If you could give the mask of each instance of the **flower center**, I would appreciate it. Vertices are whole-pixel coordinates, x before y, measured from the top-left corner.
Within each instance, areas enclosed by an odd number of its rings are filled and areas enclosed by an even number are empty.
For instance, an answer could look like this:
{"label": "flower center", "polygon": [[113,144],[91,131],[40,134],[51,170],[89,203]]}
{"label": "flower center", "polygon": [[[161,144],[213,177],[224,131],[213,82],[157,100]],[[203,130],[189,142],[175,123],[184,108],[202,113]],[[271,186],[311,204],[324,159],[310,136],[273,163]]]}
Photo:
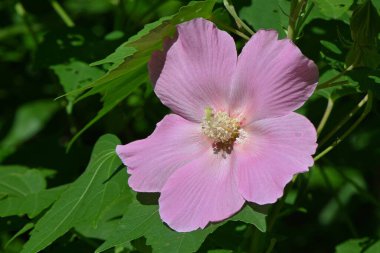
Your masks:
{"label": "flower center", "polygon": [[213,140],[213,147],[216,152],[223,151],[230,153],[232,149],[234,142],[238,139],[242,132],[240,120],[237,118],[230,117],[226,112],[221,111],[215,112],[210,108],[206,108],[205,112],[205,116],[202,123],[201,122],[202,131],[206,136]]}

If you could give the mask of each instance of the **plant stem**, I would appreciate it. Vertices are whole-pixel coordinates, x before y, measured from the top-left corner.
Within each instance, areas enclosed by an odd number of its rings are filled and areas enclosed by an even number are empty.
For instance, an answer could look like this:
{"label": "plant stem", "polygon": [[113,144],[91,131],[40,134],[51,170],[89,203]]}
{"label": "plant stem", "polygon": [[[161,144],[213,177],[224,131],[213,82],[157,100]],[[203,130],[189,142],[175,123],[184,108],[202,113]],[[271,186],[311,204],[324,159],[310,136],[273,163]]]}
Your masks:
{"label": "plant stem", "polygon": [[356,114],[360,109],[361,108],[367,103],[368,99],[368,95],[366,95],[345,117],[334,127],[332,131],[331,131],[319,142],[319,146],[321,146],[323,145],[334,135]]}
{"label": "plant stem", "polygon": [[274,247],[277,242],[277,239],[273,238],[272,240],[271,238],[270,244],[265,253],[271,253]]}
{"label": "plant stem", "polygon": [[325,111],[319,124],[317,128],[317,134],[319,135],[322,131],[327,121],[331,114],[334,104],[333,100],[330,98],[329,97]]}
{"label": "plant stem", "polygon": [[353,65],[351,65],[345,69],[341,72],[335,76],[324,82],[318,85],[317,89],[322,89],[326,88],[331,87],[330,84],[334,82],[344,75],[347,72],[353,69]]}
{"label": "plant stem", "polygon": [[263,237],[261,233],[257,228],[253,227],[250,229],[254,230],[252,232],[252,238],[251,243],[249,248],[249,252],[260,252],[261,250],[261,243],[264,237]]}
{"label": "plant stem", "polygon": [[[282,209],[285,203],[285,198],[288,191],[286,191],[281,199],[275,204],[271,206],[271,208],[270,212],[268,216],[269,218],[267,228],[267,233],[264,235],[269,235],[272,230],[281,213],[281,209]],[[258,229],[256,229],[254,235],[253,233],[253,238],[252,243],[250,248],[250,252],[259,252],[263,251],[262,247],[260,246],[264,246],[259,242],[265,238],[266,237],[262,237]],[[271,252],[277,241],[275,238],[271,238],[270,244],[266,252]],[[291,182],[289,188],[287,189],[290,189],[293,184],[293,182]]]}
{"label": "plant stem", "polygon": [[367,105],[365,109],[362,114],[346,132],[339,138],[328,147],[316,156],[314,159],[315,162],[325,155],[329,152],[340,143],[354,130],[355,130],[358,125],[364,120],[371,110],[372,109],[372,105],[373,95],[371,91],[369,91],[366,97],[367,97],[368,100]]}
{"label": "plant stem", "polygon": [[[314,7],[314,3],[312,1],[311,3],[303,16],[300,16],[303,18],[299,19],[299,20],[296,25],[295,29],[295,33],[298,35],[302,25],[305,21],[311,12]],[[305,8],[306,8],[307,2],[306,0]]]}
{"label": "plant stem", "polygon": [[287,38],[293,40],[295,39],[297,35],[297,31],[296,29],[297,25],[297,21],[300,13],[301,13],[305,6],[307,0],[292,0],[291,2],[291,6],[290,11],[288,28],[287,33]]}
{"label": "plant stem", "polygon": [[255,32],[244,23],[237,14],[233,5],[229,0],[223,0],[224,5],[226,9],[234,19],[238,26],[244,28],[249,34],[253,35]]}
{"label": "plant stem", "polygon": [[75,24],[63,8],[56,0],[50,0],[50,2],[52,6],[56,12],[60,17],[66,25],[66,26],[70,27],[74,27],[75,25]]}
{"label": "plant stem", "polygon": [[282,208],[284,204],[285,200],[286,193],[284,195],[280,200],[278,203],[273,206],[273,209],[270,214],[271,219],[268,222],[268,226],[267,230],[268,232],[272,230],[275,223],[276,222]]}
{"label": "plant stem", "polygon": [[221,28],[225,30],[233,33],[237,35],[246,40],[248,40],[251,38],[242,32],[238,30],[223,23],[221,23],[219,22],[218,24]]}
{"label": "plant stem", "polygon": [[30,22],[26,12],[21,2],[18,2],[15,6],[16,13],[21,17],[33,41],[35,47],[37,47],[38,43],[38,39],[36,33],[35,33],[32,25]]}
{"label": "plant stem", "polygon": [[339,81],[327,84],[328,85],[322,85],[324,86],[318,85],[316,88],[316,90],[319,90],[333,87],[342,85],[347,84],[350,82],[346,80],[342,80],[344,81]]}

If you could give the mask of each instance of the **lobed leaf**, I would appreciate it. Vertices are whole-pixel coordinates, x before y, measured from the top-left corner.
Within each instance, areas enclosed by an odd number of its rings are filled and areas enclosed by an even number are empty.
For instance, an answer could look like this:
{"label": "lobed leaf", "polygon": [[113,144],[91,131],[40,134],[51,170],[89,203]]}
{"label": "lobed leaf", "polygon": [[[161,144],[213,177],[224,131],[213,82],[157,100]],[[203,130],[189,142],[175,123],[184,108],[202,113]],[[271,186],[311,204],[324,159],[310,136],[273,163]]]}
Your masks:
{"label": "lobed leaf", "polygon": [[[136,200],[128,207],[128,209],[121,220],[117,229],[109,237],[97,250],[96,252],[102,252],[113,247],[116,247],[132,240],[145,236],[147,240],[147,244],[152,246],[154,252],[165,253],[169,253],[174,252],[178,253],[195,252],[202,244],[209,234],[213,232],[219,227],[226,223],[228,221],[212,224],[211,224],[204,229],[186,233],[179,233],[172,230],[163,223],[158,212],[158,206],[154,205],[143,205]],[[241,211],[230,219],[232,221],[241,221],[255,225],[259,230],[264,231],[266,230],[265,214],[256,211],[246,205]]]}
{"label": "lobed leaf", "polygon": [[[153,51],[158,50],[162,47],[162,42],[164,38],[173,36],[176,30],[176,25],[194,18],[199,17],[207,18],[211,16],[212,10],[215,4],[215,0],[208,0],[204,1],[191,2],[186,6],[182,7],[177,14],[167,17],[162,18],[155,22],[146,25],[139,33],[134,36],[130,37],[128,41],[122,45],[112,54],[103,60],[93,63],[95,65],[106,63],[111,64],[110,71],[105,75],[96,81],[74,92],[79,92],[85,89],[91,89],[76,100],[77,102],[89,96],[100,93],[104,95],[103,99],[104,104],[102,109],[98,112],[97,116],[86,125],[69,143],[68,148],[82,133],[110,111],[119,103],[127,97],[133,90],[137,88],[143,83],[147,81],[147,64]],[[125,86],[128,86],[125,91],[120,89]],[[113,101],[108,99],[113,97]]]}
{"label": "lobed leaf", "polygon": [[288,1],[278,0],[251,0],[250,5],[242,8],[239,13],[239,16],[249,24],[255,29],[275,29],[279,33],[280,37],[285,37],[285,31],[288,25],[288,21],[289,19],[286,13],[290,8],[290,4]]}
{"label": "lobed leaf", "polygon": [[320,10],[322,14],[329,18],[336,19],[340,18],[342,15],[346,14],[349,9],[353,3],[353,0],[312,0],[315,4]]}
{"label": "lobed leaf", "polygon": [[36,169],[30,169],[26,167],[22,166],[12,165],[6,166],[0,166],[0,193],[2,196],[13,197],[22,197],[26,196],[30,194],[36,193],[46,188],[46,184],[43,173]]}
{"label": "lobed leaf", "polygon": [[22,215],[27,214],[29,218],[34,218],[39,214],[45,209],[49,207],[52,203],[58,199],[61,194],[67,188],[66,184],[61,186],[41,191],[36,193],[32,193],[24,196],[16,197],[10,197],[0,200],[0,217],[3,217],[17,215],[21,216]]}
{"label": "lobed leaf", "polygon": [[120,173],[114,174],[121,163],[115,152],[115,146],[120,142],[115,136],[109,135],[105,135],[100,138],[95,145],[90,161],[84,173],[64,191],[60,197],[53,205],[47,213],[37,222],[29,240],[24,246],[22,253],[27,253],[38,252],[46,247],[73,227],[78,224],[86,222],[96,225],[103,211],[116,199],[125,192],[127,183],[125,173]]}
{"label": "lobed leaf", "polygon": [[79,61],[73,61],[67,64],[62,64],[54,65],[50,67],[58,77],[61,84],[63,88],[65,93],[69,93],[66,97],[67,101],[68,101],[68,105],[66,106],[68,114],[71,114],[72,110],[73,103],[76,97],[80,95],[79,93],[70,93],[72,91],[82,87],[92,82],[101,77],[105,72],[95,67],[90,67],[87,63]]}

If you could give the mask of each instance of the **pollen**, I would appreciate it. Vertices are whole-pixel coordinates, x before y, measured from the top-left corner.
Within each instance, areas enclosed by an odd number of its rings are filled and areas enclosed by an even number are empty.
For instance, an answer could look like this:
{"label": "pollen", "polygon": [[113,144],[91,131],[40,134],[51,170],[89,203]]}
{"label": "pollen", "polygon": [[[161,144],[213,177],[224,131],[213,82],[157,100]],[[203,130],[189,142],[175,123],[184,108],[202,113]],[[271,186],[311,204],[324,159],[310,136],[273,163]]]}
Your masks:
{"label": "pollen", "polygon": [[232,147],[235,141],[238,139],[242,132],[241,125],[239,118],[230,117],[228,113],[223,111],[214,112],[211,108],[206,108],[205,115],[201,124],[202,132],[213,141],[213,146],[215,151],[219,151],[222,150],[228,153],[232,151]]}

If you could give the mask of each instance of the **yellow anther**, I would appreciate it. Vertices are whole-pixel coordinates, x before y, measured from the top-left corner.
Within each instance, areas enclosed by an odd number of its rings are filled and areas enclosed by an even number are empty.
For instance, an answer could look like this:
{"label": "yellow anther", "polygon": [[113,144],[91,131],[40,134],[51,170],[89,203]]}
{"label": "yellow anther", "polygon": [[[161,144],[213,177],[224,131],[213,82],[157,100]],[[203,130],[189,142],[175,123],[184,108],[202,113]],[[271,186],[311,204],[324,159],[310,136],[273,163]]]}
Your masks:
{"label": "yellow anther", "polygon": [[205,108],[205,116],[201,125],[203,133],[207,136],[214,141],[214,144],[224,149],[224,147],[231,146],[234,142],[239,136],[239,131],[241,127],[239,119],[229,116],[225,111],[221,111],[214,113],[211,108]]}

